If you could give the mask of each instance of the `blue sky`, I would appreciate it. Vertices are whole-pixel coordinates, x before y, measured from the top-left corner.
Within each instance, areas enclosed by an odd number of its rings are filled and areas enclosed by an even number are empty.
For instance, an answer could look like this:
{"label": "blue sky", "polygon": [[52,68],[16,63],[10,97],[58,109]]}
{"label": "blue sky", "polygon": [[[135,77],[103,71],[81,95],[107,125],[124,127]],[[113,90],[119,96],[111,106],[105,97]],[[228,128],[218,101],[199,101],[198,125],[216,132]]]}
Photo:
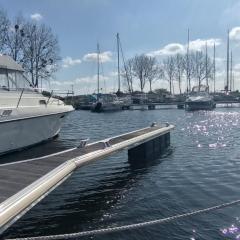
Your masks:
{"label": "blue sky", "polygon": [[[76,92],[83,93],[92,93],[96,88],[96,68],[95,55],[97,42],[99,42],[102,54],[102,87],[110,91],[117,91],[116,62],[116,42],[115,35],[119,31],[124,53],[126,58],[142,53],[151,54],[160,59],[170,54],[174,51],[184,51],[187,40],[187,29],[190,28],[190,38],[193,48],[201,49],[205,45],[205,41],[209,40],[209,54],[213,53],[211,47],[213,42],[217,41],[218,87],[222,88],[224,77],[224,66],[226,51],[226,35],[227,29],[234,30],[231,35],[231,45],[233,52],[236,79],[240,76],[240,59],[239,55],[240,49],[240,10],[240,1],[233,0],[130,0],[42,0],[0,0],[0,6],[6,10],[11,19],[20,13],[27,18],[33,18],[50,26],[58,37],[60,46],[62,59],[61,68],[56,74],[50,85],[54,88],[62,88],[69,89],[72,83]],[[167,87],[167,82],[156,82],[154,87]],[[240,84],[236,86],[240,89]]]}

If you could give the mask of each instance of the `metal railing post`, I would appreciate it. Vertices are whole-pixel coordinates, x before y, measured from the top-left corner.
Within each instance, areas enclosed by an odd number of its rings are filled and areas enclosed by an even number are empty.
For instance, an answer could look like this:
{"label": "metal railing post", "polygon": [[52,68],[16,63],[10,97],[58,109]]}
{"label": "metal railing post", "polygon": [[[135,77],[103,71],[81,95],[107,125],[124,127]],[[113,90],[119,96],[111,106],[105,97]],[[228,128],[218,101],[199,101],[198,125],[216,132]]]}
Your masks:
{"label": "metal railing post", "polygon": [[18,108],[23,94],[24,90],[24,87],[21,92],[20,96],[18,100],[17,107]]}
{"label": "metal railing post", "polygon": [[52,89],[50,96],[49,96],[46,106],[48,104],[53,94],[53,90]]}

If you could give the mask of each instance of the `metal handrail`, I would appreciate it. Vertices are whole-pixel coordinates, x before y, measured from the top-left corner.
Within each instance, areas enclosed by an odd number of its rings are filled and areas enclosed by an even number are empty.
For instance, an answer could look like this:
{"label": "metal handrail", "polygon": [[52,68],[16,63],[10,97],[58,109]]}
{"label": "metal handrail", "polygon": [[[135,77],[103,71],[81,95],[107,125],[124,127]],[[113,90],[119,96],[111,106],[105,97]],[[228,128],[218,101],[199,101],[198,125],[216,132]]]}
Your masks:
{"label": "metal handrail", "polygon": [[[24,90],[34,92],[42,92],[44,91],[49,92],[49,90],[42,88],[35,88],[37,87],[33,88],[29,87],[19,88],[8,88],[4,87],[4,88],[0,86],[0,90],[12,91],[16,91],[24,89]],[[67,95],[74,94],[74,92],[68,90],[64,90],[55,89],[51,90],[53,93],[54,95],[54,93],[59,94],[65,94]]]}
{"label": "metal handrail", "polygon": [[50,95],[47,101],[46,105],[48,105],[49,102],[53,94],[53,90],[52,90]]}
{"label": "metal handrail", "polygon": [[24,91],[24,87],[21,92],[20,96],[18,100],[17,107],[17,109],[19,105],[22,98],[23,93]]}

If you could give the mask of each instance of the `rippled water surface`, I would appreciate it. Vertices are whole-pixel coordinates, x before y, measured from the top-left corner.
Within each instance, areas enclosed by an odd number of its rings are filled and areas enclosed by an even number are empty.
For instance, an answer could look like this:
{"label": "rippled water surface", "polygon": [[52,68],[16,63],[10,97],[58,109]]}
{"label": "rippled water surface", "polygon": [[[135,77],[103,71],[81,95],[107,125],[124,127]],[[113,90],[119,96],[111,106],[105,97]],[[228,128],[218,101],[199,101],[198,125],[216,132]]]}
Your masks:
{"label": "rippled water surface", "polygon": [[[28,158],[58,150],[76,146],[79,139],[88,137],[93,141],[116,135],[150,125],[152,121],[161,122],[169,122],[175,124],[176,128],[171,135],[171,146],[165,155],[146,163],[132,164],[128,162],[127,152],[123,151],[80,169],[16,223],[5,233],[5,237],[17,237],[68,233],[128,224],[162,218],[235,200],[240,199],[239,187],[240,181],[240,110],[236,108],[218,109],[211,112],[197,112],[189,113],[182,110],[128,111],[98,114],[84,111],[76,111],[69,116],[63,127],[59,137],[51,142],[37,146],[28,150],[2,157],[2,162]],[[214,212],[185,218],[162,224],[130,231],[120,232],[92,237],[94,239],[172,239],[240,239],[240,206],[236,205]]]}

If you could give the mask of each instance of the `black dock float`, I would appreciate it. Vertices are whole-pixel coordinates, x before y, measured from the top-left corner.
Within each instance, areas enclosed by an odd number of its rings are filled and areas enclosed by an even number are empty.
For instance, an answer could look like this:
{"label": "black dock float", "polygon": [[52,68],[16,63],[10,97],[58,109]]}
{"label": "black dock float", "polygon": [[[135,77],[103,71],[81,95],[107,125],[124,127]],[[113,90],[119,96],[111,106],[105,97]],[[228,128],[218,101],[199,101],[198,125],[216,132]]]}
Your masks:
{"label": "black dock float", "polygon": [[158,157],[166,151],[166,150],[170,145],[170,132],[169,132],[165,134],[148,141],[141,144],[135,147],[128,150],[128,157],[130,161],[133,159],[137,161],[146,161],[157,158]]}
{"label": "black dock float", "polygon": [[125,134],[114,137],[90,144],[86,144],[86,141],[81,141],[79,147],[67,150],[46,156],[17,162],[1,164],[0,167],[0,234],[4,231],[21,216],[67,178],[76,169],[95,160],[98,160],[123,149],[129,149],[129,155],[143,156],[146,158],[150,158],[154,155],[161,153],[170,143],[170,132],[175,126],[167,124],[159,126],[153,123],[152,126]]}

